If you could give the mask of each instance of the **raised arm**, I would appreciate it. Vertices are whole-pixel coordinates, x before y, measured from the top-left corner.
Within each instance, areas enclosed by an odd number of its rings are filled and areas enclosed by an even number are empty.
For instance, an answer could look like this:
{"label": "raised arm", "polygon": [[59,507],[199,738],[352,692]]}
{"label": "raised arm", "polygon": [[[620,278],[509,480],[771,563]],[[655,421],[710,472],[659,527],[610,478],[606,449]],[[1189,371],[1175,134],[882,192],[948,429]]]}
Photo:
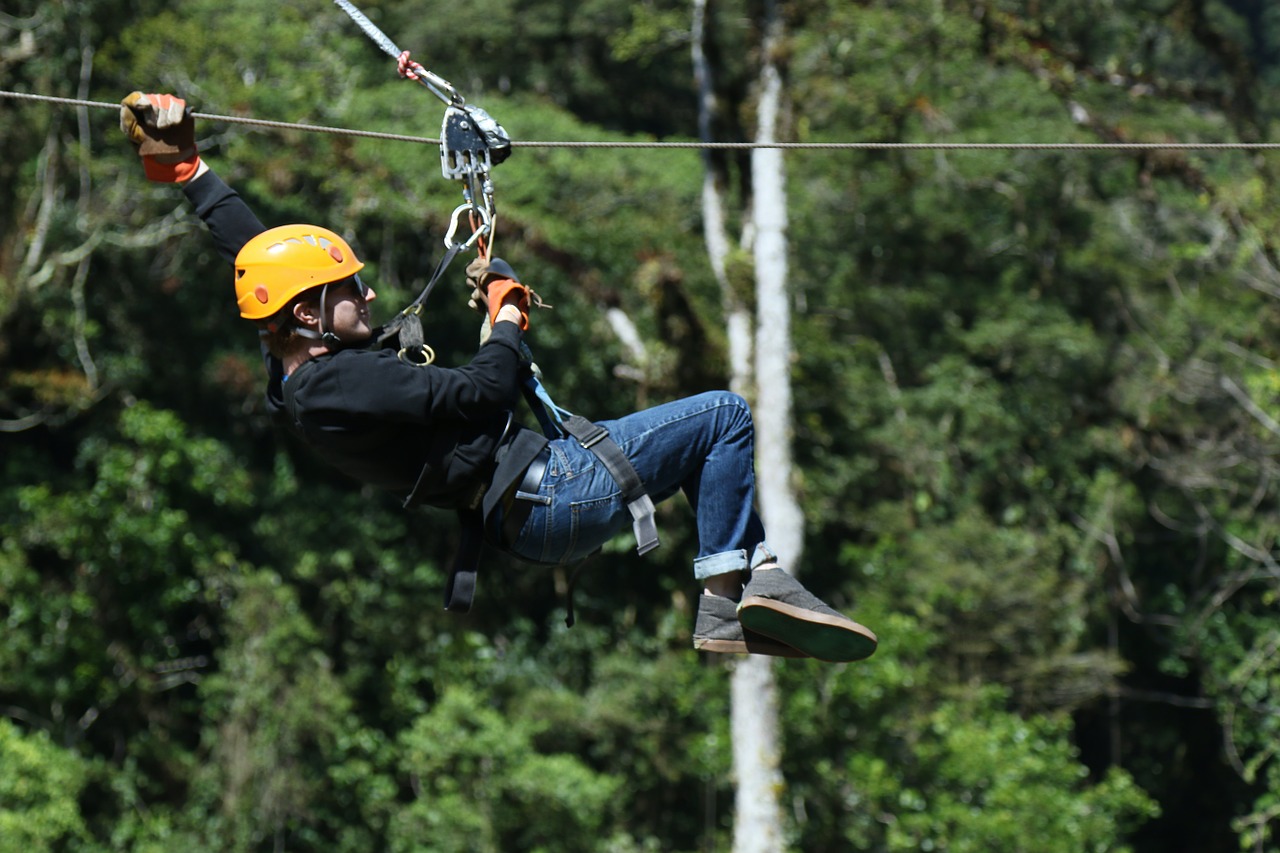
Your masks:
{"label": "raised arm", "polygon": [[[209,229],[218,253],[231,269],[239,251],[250,239],[267,229],[248,206],[200,157],[195,138],[194,119],[184,100],[169,94],[148,94],[133,92],[121,101],[120,127],[141,157],[147,180],[181,186],[197,213]],[[259,339],[270,388],[278,386],[283,370],[281,362],[270,354],[264,340]],[[227,282],[233,281],[229,272]]]}
{"label": "raised arm", "polygon": [[153,182],[178,184],[193,204],[195,211],[209,228],[219,255],[231,266],[240,248],[250,239],[267,229],[233,189],[212,171],[199,155],[195,137],[194,118],[182,99],[169,94],[148,94],[133,92],[122,100],[120,125],[122,130],[138,152],[147,178]]}
{"label": "raised arm", "polygon": [[184,192],[192,203],[197,214],[204,222],[212,235],[218,253],[229,265],[233,265],[238,252],[250,239],[267,230],[241,197],[215,173],[202,164],[200,172],[182,187]]}

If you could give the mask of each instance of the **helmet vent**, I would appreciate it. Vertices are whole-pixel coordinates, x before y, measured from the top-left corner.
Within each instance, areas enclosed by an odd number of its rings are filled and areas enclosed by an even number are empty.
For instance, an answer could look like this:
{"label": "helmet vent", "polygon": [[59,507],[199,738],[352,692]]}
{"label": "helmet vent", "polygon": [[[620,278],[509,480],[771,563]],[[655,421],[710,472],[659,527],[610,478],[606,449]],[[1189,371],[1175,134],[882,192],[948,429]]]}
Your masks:
{"label": "helmet vent", "polygon": [[[314,235],[303,235],[299,237],[289,237],[266,248],[266,253],[275,254],[285,250],[288,244],[299,245],[309,245],[328,250],[330,254],[334,255],[335,247],[332,241],[324,237],[318,237]],[[338,254],[334,256],[338,262],[342,262],[341,253],[339,249]]]}

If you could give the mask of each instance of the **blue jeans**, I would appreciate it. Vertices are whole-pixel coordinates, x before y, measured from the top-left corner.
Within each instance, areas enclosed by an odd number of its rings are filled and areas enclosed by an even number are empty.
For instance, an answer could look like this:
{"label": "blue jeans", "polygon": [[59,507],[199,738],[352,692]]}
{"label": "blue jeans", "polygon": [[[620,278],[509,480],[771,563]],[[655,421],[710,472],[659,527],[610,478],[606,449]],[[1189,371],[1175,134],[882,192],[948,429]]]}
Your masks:
{"label": "blue jeans", "polygon": [[[755,566],[773,556],[764,544],[764,528],[755,509],[754,432],[750,410],[742,397],[729,392],[709,392],[601,423],[628,457],[656,504],[683,490],[695,512],[700,547],[693,571],[699,579]],[[592,452],[570,437],[551,441],[549,463],[529,518],[509,550],[518,556],[540,563],[569,563],[585,558],[622,530],[630,528],[631,516],[612,477]]]}

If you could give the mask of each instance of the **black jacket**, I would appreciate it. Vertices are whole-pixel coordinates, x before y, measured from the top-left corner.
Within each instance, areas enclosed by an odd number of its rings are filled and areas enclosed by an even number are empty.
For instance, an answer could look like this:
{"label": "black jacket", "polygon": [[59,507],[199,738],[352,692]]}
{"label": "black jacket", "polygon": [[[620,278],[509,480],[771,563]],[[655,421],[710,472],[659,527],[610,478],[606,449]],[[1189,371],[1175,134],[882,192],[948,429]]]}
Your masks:
{"label": "black jacket", "polygon": [[[511,414],[521,403],[523,381],[530,369],[519,353],[520,331],[515,323],[500,323],[469,364],[457,368],[421,367],[402,362],[393,349],[347,348],[309,361],[286,379],[280,362],[263,350],[268,377],[266,400],[272,413],[323,459],[359,481],[391,491],[403,499],[462,510],[481,509],[486,517],[548,442],[540,433],[514,426],[506,430]],[[186,184],[184,190],[212,234],[219,253],[229,264],[247,241],[266,229],[239,196],[212,171]]]}

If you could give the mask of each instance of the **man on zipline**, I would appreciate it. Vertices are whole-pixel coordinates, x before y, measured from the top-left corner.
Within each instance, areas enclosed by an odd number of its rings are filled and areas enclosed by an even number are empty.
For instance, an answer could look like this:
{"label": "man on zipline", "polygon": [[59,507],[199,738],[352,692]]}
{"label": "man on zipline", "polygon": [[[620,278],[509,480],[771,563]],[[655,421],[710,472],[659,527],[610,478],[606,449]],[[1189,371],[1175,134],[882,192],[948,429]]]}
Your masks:
{"label": "man on zipline", "polygon": [[294,224],[267,229],[233,190],[208,168],[197,152],[193,119],[181,98],[135,92],[122,101],[121,126],[141,157],[148,180],[179,185],[209,229],[220,255],[233,265],[239,313],[258,327],[267,373],[267,407],[295,436],[329,463],[354,478],[405,498],[405,503],[452,508],[495,548],[531,563],[562,564],[586,559],[636,515],[595,441],[615,444],[653,502],[683,490],[696,514],[699,547],[693,574],[703,585],[694,633],[694,648],[710,652],[745,653],[851,661],[870,656],[878,643],[872,632],[829,607],[778,566],[755,508],[753,421],[744,399],[727,391],[706,393],[598,424],[595,440],[545,436],[513,422],[531,366],[520,345],[529,321],[529,291],[505,262],[492,258],[487,270],[472,273],[477,301],[492,326],[488,338],[468,364],[454,368],[416,365],[399,358],[395,347],[382,348],[368,308],[377,295],[357,275],[363,266],[344,238],[318,225]]}

